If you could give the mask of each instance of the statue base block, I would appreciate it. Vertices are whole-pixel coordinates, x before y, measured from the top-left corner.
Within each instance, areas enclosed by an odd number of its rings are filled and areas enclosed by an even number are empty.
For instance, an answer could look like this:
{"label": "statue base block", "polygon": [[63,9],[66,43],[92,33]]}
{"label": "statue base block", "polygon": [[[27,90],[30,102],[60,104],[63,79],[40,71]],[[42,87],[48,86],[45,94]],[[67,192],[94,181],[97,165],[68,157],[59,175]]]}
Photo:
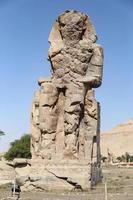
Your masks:
{"label": "statue base block", "polygon": [[[95,184],[101,180],[101,171],[100,167],[88,164],[87,161],[67,160],[63,160],[59,162],[55,161],[55,162],[51,161],[41,160],[35,159],[37,160],[31,160],[31,167],[29,173],[22,187],[20,188],[24,191],[29,190],[41,190],[54,192],[59,191],[65,192],[70,191],[78,191],[76,190],[82,191],[86,191],[91,189],[91,186]],[[23,179],[21,173],[19,178],[18,176],[19,180]],[[93,176],[91,175],[92,171],[93,169]]]}

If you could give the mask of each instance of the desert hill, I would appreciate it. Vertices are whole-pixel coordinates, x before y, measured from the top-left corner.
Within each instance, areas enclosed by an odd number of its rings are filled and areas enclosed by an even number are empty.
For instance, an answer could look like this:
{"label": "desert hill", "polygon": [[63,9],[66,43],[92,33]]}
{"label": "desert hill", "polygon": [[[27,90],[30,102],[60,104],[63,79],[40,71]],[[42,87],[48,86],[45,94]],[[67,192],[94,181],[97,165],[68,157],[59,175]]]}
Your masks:
{"label": "desert hill", "polygon": [[107,150],[109,149],[110,152],[114,154],[113,155],[117,156],[121,156],[122,155],[126,153],[124,152],[127,152],[131,154],[133,154],[133,119],[132,119],[128,121],[119,125],[115,128],[110,131],[102,133],[101,134],[101,154],[105,156],[107,156]]}

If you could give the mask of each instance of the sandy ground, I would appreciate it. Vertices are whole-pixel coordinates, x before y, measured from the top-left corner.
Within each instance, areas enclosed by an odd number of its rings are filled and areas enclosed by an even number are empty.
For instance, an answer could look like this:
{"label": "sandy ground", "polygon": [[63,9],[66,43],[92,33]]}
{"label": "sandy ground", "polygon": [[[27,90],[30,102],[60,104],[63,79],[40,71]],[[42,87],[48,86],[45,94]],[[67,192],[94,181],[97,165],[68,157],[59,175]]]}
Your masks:
{"label": "sandy ground", "polygon": [[[25,200],[105,200],[105,181],[107,184],[107,200],[133,200],[133,168],[123,168],[113,167],[103,168],[103,173],[104,177],[102,183],[98,184],[98,186],[94,188],[90,191],[86,193],[81,192],[61,193],[48,193],[39,191],[37,192],[34,191],[30,192],[22,192],[21,194],[21,198]],[[11,196],[11,185],[7,186],[0,187],[0,199],[5,198],[3,197]]]}

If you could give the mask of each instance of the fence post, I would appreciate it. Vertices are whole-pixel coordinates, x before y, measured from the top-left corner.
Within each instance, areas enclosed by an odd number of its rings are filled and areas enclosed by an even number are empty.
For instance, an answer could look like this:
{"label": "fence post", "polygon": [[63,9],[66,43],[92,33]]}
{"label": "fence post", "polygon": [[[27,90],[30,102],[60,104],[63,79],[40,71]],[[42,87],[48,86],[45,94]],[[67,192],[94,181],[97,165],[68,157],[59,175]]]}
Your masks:
{"label": "fence post", "polygon": [[105,200],[108,200],[107,187],[107,182],[105,178]]}

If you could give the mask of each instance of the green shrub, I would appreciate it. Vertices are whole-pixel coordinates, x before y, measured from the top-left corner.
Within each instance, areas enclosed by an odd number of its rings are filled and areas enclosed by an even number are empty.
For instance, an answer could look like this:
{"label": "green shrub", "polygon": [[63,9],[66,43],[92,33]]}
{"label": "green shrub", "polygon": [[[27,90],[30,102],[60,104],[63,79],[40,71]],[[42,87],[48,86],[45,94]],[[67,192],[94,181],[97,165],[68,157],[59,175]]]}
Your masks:
{"label": "green shrub", "polygon": [[26,134],[22,136],[19,140],[15,140],[15,141],[10,143],[10,147],[8,151],[6,152],[4,156],[6,160],[13,160],[15,158],[31,158],[30,147],[30,135]]}

